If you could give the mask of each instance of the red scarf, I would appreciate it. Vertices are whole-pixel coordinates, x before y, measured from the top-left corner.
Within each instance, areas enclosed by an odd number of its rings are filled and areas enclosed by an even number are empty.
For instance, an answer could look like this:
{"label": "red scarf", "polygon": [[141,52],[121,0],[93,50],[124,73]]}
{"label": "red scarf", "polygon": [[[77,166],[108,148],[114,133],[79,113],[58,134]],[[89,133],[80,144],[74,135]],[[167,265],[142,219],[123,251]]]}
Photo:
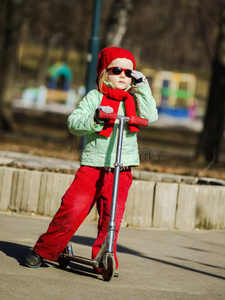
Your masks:
{"label": "red scarf", "polygon": [[[125,101],[125,105],[126,115],[128,117],[132,116],[136,116],[136,110],[135,101],[134,99],[128,91],[120,90],[111,88],[107,88],[103,83],[103,93],[104,95],[101,102],[101,106],[109,106],[113,108],[113,112],[117,114],[119,109],[120,101]],[[114,126],[115,120],[110,120],[110,122],[109,123],[105,123],[103,128],[101,132],[99,132],[100,135],[108,137],[111,135]],[[129,125],[130,132],[135,132],[139,131],[138,126],[133,125]]]}

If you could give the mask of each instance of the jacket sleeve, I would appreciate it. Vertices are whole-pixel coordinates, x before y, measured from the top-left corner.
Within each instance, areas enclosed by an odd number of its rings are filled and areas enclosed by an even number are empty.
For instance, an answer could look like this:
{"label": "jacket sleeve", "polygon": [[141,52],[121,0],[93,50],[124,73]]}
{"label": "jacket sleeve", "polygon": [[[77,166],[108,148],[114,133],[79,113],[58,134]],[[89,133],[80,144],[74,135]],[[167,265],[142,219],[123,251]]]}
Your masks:
{"label": "jacket sleeve", "polygon": [[102,95],[96,90],[92,90],[81,100],[77,107],[68,118],[68,128],[69,130],[72,134],[80,136],[92,133],[101,131],[103,128],[104,124],[96,124],[94,121],[94,114],[96,109],[99,105],[101,101]]}
{"label": "jacket sleeve", "polygon": [[147,118],[149,120],[149,124],[157,120],[158,118],[158,111],[156,107],[156,103],[148,83],[147,81],[143,86],[137,87],[135,89],[135,95],[137,99],[137,103],[138,111],[139,116],[143,118]]}

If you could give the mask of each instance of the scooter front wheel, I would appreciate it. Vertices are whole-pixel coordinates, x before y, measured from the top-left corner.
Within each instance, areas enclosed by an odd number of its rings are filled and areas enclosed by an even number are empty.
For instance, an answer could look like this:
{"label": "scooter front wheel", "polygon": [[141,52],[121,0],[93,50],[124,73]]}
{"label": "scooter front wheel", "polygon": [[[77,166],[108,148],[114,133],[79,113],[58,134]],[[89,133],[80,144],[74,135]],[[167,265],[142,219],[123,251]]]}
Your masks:
{"label": "scooter front wheel", "polygon": [[103,267],[102,275],[105,282],[106,281],[110,281],[114,275],[116,267],[116,265],[114,257],[112,255],[108,255],[107,258],[107,268]]}

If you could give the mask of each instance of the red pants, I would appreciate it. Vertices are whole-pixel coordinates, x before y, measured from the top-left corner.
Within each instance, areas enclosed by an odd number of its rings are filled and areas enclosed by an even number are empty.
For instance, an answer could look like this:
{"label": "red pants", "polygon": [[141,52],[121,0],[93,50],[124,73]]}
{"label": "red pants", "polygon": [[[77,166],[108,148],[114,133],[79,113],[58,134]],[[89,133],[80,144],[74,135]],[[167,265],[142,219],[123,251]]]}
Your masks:
{"label": "red pants", "polygon": [[[51,222],[47,231],[47,232],[40,236],[33,250],[42,257],[51,261],[56,261],[72,237],[84,220],[96,202],[99,215],[98,228],[98,235],[92,249],[92,256],[94,259],[107,235],[107,229],[110,216],[112,190],[113,186],[113,180],[114,174],[111,172],[91,167],[81,166],[77,172],[74,180],[62,199],[61,206]],[[123,218],[128,191],[132,183],[132,176],[130,171],[122,171],[120,174],[118,193],[116,217],[115,223],[116,229],[115,233],[114,250],[113,248],[116,264],[116,268],[118,268],[118,262],[116,254],[116,243],[121,223]]]}

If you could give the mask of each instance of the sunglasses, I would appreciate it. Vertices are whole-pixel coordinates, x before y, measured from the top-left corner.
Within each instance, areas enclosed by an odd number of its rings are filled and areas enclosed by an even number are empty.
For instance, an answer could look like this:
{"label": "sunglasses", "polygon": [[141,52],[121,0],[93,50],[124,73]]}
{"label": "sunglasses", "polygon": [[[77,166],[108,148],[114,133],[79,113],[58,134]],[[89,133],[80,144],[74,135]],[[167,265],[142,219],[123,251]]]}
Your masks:
{"label": "sunglasses", "polygon": [[119,67],[110,67],[112,68],[108,68],[107,71],[108,71],[110,70],[112,74],[116,75],[120,75],[124,70],[125,75],[130,78],[132,77],[131,72],[132,74],[132,70],[128,69],[126,69]]}

